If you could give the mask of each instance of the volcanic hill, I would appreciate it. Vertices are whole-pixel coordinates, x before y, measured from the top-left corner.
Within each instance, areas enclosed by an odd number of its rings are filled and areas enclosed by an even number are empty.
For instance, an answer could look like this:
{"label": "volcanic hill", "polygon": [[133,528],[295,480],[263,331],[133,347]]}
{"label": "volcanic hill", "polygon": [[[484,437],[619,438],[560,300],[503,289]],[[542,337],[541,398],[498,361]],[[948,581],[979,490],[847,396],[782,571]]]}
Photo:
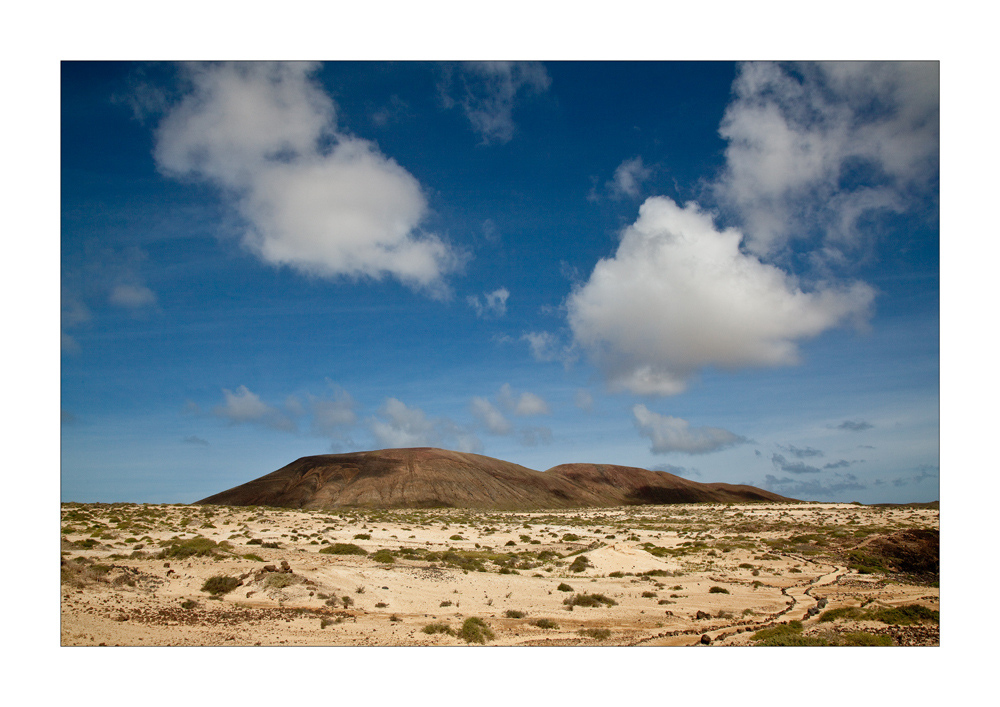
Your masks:
{"label": "volcanic hill", "polygon": [[750,486],[719,483],[698,483],[664,472],[604,464],[563,464],[543,472],[485,456],[433,448],[410,448],[303,457],[274,472],[196,502],[202,504],[241,506],[255,505],[288,508],[329,509],[341,507],[400,508],[446,507],[509,510],[710,502],[790,501],[794,500]]}

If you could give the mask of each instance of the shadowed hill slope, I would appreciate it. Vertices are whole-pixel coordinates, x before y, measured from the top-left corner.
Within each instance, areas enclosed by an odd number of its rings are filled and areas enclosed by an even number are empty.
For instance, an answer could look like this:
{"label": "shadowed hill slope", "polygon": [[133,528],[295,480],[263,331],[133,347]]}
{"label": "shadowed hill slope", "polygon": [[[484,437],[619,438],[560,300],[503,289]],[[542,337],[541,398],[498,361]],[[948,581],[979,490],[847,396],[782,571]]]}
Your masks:
{"label": "shadowed hill slope", "polygon": [[345,507],[392,508],[450,507],[512,510],[650,504],[712,502],[781,501],[793,500],[748,486],[697,483],[667,473],[614,465],[566,464],[541,472],[486,456],[431,448],[413,448],[303,457],[274,472],[196,502],[202,504],[319,509]]}

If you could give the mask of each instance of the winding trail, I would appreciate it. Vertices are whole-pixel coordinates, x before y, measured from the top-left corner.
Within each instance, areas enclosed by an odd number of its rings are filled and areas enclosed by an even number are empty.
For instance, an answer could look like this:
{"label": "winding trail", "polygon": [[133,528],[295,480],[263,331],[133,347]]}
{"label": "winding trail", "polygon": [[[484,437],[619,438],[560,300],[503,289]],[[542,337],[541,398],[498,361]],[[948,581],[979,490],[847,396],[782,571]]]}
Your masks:
{"label": "winding trail", "polygon": [[[822,606],[811,594],[814,589],[836,583],[841,577],[850,573],[846,567],[822,564],[805,557],[783,553],[774,553],[790,559],[814,565],[820,568],[831,567],[830,571],[802,584],[781,588],[781,594],[790,600],[784,608],[762,619],[733,621],[705,629],[688,629],[660,633],[632,642],[630,646],[648,645],[652,646],[683,645],[702,645],[703,636],[707,635],[712,645],[736,634],[759,630],[796,620],[804,620],[818,613]],[[691,643],[686,640],[688,636],[693,636],[697,639]]]}

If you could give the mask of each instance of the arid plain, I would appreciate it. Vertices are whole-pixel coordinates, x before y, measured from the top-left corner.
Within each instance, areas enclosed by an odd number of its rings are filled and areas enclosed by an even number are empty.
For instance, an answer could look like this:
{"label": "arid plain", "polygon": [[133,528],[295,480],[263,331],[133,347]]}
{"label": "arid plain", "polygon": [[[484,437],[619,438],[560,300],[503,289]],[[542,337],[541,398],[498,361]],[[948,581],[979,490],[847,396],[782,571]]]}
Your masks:
{"label": "arid plain", "polygon": [[431,646],[568,646],[939,645],[938,510],[935,506],[872,506],[820,503],[681,504],[520,512],[447,509],[309,510],[205,505],[69,504],[62,505],[61,644],[67,646],[227,646],[238,645]]}

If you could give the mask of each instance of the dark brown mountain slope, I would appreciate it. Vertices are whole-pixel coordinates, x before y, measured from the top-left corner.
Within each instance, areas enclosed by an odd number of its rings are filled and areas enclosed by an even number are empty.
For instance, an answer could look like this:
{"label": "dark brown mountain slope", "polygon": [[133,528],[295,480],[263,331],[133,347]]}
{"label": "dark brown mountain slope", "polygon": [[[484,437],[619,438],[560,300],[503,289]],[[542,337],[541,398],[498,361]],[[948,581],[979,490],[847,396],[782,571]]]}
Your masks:
{"label": "dark brown mountain slope", "polygon": [[202,504],[324,509],[342,507],[394,508],[451,507],[512,510],[670,503],[773,501],[791,500],[753,487],[697,483],[667,473],[614,465],[567,464],[542,472],[481,455],[430,448],[413,448],[303,457],[277,471],[196,502]]}

